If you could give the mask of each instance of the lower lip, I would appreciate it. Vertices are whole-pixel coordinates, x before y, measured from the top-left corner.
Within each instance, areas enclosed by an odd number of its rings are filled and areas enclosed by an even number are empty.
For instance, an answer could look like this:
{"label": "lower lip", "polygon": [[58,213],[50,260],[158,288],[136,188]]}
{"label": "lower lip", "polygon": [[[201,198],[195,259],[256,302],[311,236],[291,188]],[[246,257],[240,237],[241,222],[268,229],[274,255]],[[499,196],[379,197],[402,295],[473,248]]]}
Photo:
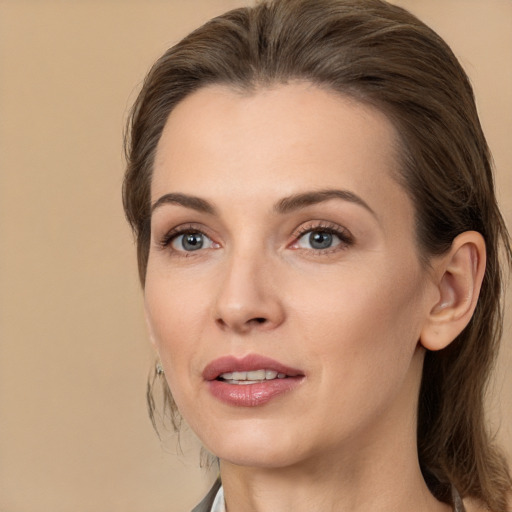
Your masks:
{"label": "lower lip", "polygon": [[209,390],[214,397],[227,404],[232,406],[247,407],[256,407],[262,405],[279,396],[289,392],[296,388],[302,382],[303,376],[298,377],[289,377],[282,379],[276,379],[250,384],[238,385],[219,380],[208,381]]}

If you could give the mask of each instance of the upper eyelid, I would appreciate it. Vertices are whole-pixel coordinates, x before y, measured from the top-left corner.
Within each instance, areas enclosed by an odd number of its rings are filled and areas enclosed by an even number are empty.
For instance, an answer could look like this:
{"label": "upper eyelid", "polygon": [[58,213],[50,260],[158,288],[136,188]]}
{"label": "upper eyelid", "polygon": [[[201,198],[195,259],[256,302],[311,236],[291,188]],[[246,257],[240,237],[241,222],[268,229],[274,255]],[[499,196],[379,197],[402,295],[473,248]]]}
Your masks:
{"label": "upper eyelid", "polygon": [[344,235],[347,237],[353,238],[351,231],[347,228],[343,226],[333,222],[327,221],[307,221],[309,222],[303,223],[296,228],[293,233],[293,236],[300,237],[309,232],[315,231],[319,231],[323,230],[337,234]]}

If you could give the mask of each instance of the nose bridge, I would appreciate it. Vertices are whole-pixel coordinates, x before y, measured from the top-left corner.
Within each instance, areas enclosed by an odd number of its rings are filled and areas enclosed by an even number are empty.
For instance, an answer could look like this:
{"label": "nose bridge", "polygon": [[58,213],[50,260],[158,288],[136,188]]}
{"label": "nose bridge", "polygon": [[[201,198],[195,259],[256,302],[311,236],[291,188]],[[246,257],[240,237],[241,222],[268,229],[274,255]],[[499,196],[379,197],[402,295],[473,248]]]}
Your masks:
{"label": "nose bridge", "polygon": [[278,291],[275,285],[277,268],[271,257],[266,253],[261,245],[257,248],[250,243],[233,247],[226,261],[222,272],[219,276],[219,285],[215,307],[215,320],[221,327],[241,332],[245,332],[255,328],[266,329],[279,325],[285,317]]}

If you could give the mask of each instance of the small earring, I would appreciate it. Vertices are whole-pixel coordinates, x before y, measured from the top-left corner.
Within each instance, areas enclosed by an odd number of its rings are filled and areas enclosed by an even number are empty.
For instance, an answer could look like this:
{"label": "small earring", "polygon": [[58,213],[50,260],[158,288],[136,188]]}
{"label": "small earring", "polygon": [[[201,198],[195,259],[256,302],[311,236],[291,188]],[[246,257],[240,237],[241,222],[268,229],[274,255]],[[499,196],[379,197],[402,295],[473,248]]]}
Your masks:
{"label": "small earring", "polygon": [[164,370],[161,364],[162,363],[156,363],[156,374],[160,376],[164,374]]}

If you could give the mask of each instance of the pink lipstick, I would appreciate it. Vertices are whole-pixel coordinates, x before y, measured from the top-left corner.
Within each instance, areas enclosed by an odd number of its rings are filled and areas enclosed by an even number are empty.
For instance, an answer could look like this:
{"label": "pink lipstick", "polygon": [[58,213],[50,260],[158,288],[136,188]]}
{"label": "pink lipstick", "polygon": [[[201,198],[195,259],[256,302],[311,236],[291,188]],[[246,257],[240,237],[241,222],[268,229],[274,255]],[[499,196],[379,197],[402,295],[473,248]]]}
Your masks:
{"label": "pink lipstick", "polygon": [[254,354],[239,359],[233,356],[228,356],[217,359],[208,364],[203,371],[202,375],[212,395],[224,403],[235,406],[248,407],[253,407],[265,404],[275,397],[294,389],[303,381],[305,376],[302,371],[282,364],[272,359]]}

